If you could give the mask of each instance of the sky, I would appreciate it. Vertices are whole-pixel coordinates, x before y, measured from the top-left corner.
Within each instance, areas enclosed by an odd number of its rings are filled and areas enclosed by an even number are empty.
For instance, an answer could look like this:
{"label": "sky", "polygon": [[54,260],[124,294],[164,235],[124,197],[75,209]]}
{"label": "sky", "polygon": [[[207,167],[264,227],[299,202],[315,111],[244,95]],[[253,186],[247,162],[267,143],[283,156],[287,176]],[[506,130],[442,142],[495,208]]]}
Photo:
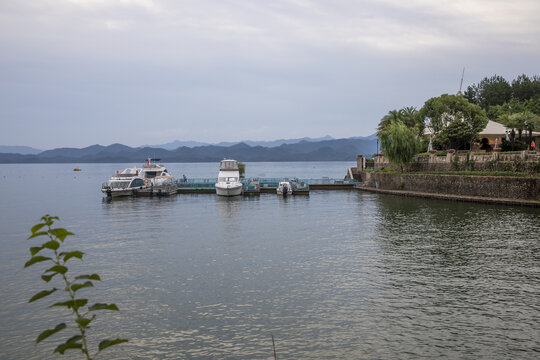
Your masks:
{"label": "sky", "polygon": [[371,0],[156,0],[0,0],[0,145],[23,145],[44,149],[118,143],[133,146],[191,140],[214,143],[222,141],[265,140],[331,135],[335,138],[372,135],[379,121],[388,111],[408,106],[420,108],[428,98],[458,91],[463,68],[465,72],[463,88],[497,73],[510,81],[521,74],[540,75],[540,1],[536,0]]}

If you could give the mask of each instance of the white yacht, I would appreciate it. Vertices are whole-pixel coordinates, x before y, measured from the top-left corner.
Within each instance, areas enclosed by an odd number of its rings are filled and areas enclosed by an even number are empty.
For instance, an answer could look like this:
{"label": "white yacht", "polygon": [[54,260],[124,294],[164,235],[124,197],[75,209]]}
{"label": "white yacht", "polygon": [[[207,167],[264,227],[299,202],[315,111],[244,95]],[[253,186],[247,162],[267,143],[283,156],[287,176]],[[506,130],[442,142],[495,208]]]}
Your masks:
{"label": "white yacht", "polygon": [[110,178],[108,182],[102,185],[101,191],[109,197],[115,197],[136,195],[140,191],[144,191],[147,187],[142,175],[142,169],[135,166],[132,168],[127,168],[121,172],[117,170],[115,174]]}
{"label": "white yacht", "polygon": [[240,176],[239,172],[238,163],[236,160],[228,159],[223,159],[220,164],[220,170],[218,176],[218,180],[215,186],[216,190],[216,194],[222,196],[234,196],[241,195],[243,187],[243,185],[240,181]]}
{"label": "white yacht", "polygon": [[288,195],[292,195],[292,187],[289,181],[285,180],[284,181],[280,181],[276,191],[278,195],[286,196]]}
{"label": "white yacht", "polygon": [[157,195],[159,196],[176,194],[177,190],[177,186],[174,178],[163,165],[153,163],[152,160],[159,161],[159,159],[152,159],[148,158],[142,169],[144,182],[147,187],[145,190],[137,193],[138,196],[148,196]]}

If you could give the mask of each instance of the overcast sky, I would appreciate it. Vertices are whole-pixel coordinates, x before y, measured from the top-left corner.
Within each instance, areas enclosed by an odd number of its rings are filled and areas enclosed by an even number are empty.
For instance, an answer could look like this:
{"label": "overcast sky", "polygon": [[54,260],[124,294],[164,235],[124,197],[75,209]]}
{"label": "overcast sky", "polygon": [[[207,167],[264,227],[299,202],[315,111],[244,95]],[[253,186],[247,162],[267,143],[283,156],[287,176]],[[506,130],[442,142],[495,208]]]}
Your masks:
{"label": "overcast sky", "polygon": [[42,149],[66,146],[82,147],[97,143],[107,145],[117,142],[132,146],[166,143],[177,139],[209,142],[331,136],[338,138],[373,134],[380,118],[390,110],[407,106],[421,107],[428,98],[458,91],[462,68],[466,66],[464,87],[497,73],[510,81],[521,74],[540,74],[540,0],[534,0],[432,0],[325,0],[157,0],[0,0],[0,145],[27,145]]}

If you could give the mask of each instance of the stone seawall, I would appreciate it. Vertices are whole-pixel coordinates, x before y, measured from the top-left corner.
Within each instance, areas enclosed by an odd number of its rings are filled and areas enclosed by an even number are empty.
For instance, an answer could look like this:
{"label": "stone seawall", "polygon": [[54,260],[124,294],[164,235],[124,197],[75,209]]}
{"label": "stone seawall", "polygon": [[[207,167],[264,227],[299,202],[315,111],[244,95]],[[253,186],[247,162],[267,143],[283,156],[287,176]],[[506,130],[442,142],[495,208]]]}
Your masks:
{"label": "stone seawall", "polygon": [[413,174],[387,173],[382,172],[378,173],[364,173],[363,180],[361,188],[418,193],[455,195],[466,197],[477,197],[497,199],[528,200],[540,201],[540,178],[536,177],[485,176],[457,175],[419,174]]}
{"label": "stone seawall", "polygon": [[[450,152],[440,156],[435,154],[427,155],[416,155],[411,163],[407,166],[407,170],[412,172],[441,171],[506,171],[523,172],[531,174],[536,174],[540,173],[540,153],[524,151],[522,152],[509,154],[496,152],[486,153],[454,153]],[[390,164],[383,154],[376,154],[374,157],[374,170],[387,169],[400,170],[397,166]],[[365,167],[361,167],[359,162],[358,168],[362,169]]]}

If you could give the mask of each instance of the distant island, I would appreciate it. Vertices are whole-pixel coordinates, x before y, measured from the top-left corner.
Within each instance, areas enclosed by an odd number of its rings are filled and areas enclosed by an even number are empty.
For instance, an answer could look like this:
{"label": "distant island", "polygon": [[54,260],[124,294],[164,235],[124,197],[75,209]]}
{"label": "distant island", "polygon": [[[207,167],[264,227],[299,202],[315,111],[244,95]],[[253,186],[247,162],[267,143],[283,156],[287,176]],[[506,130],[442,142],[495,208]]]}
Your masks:
{"label": "distant island", "polygon": [[113,144],[108,146],[94,145],[83,148],[59,148],[32,154],[25,154],[10,152],[0,152],[0,163],[108,163],[141,162],[149,157],[158,158],[165,162],[216,162],[228,157],[246,162],[283,161],[354,161],[359,153],[369,157],[377,151],[377,140],[375,135],[367,137],[355,137],[343,139],[334,139],[322,140],[305,138],[291,143],[295,139],[285,140],[279,140],[265,143],[273,145],[281,143],[277,146],[270,146],[252,145],[243,142],[230,145],[222,145],[182,146],[170,150],[164,147],[173,143],[158,146],[132,147],[120,144]]}

